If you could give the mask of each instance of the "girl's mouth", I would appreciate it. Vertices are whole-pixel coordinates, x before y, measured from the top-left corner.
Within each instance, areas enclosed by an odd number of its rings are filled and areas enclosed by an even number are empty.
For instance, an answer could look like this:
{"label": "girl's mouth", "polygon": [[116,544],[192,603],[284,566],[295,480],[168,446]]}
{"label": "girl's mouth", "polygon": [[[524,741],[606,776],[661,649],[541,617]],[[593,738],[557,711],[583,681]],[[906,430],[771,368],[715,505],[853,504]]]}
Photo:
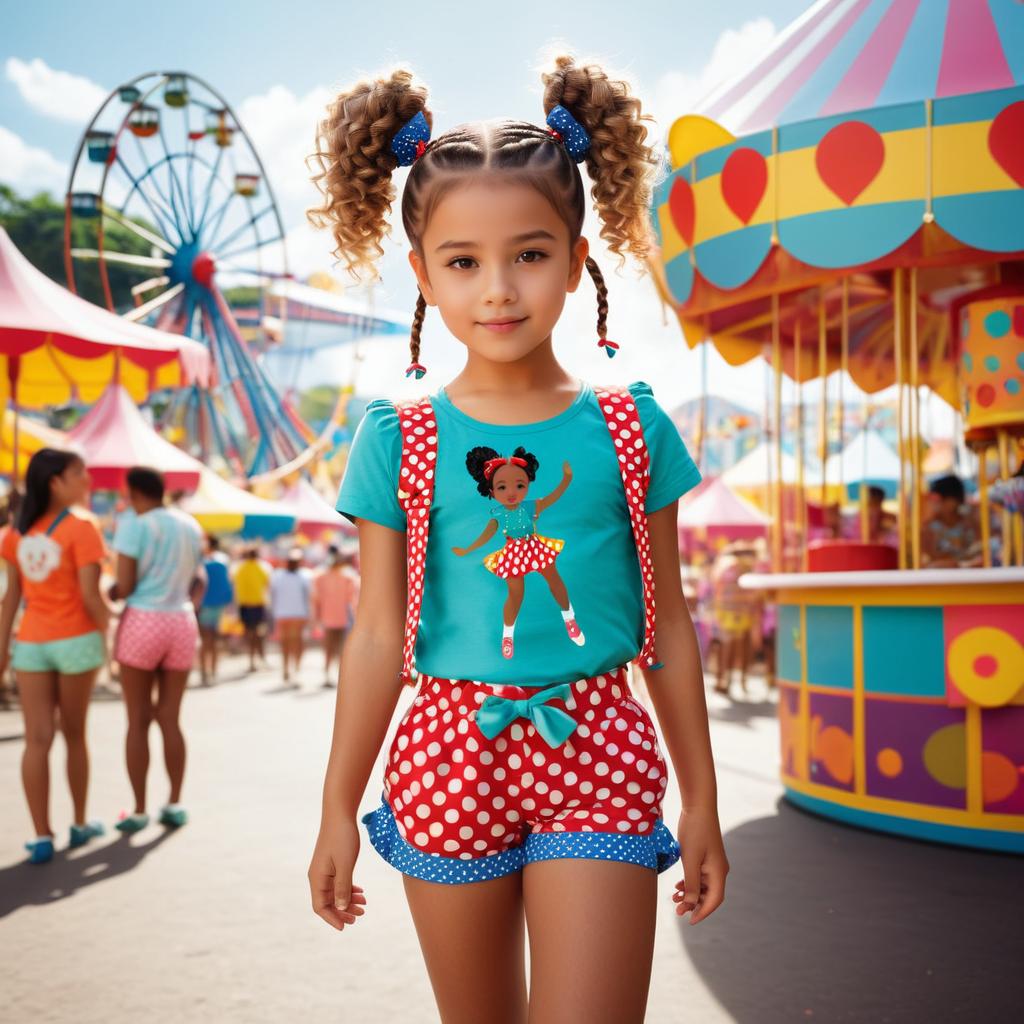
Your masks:
{"label": "girl's mouth", "polygon": [[515,319],[507,319],[479,322],[481,326],[495,333],[507,333],[512,331],[525,322],[526,317]]}

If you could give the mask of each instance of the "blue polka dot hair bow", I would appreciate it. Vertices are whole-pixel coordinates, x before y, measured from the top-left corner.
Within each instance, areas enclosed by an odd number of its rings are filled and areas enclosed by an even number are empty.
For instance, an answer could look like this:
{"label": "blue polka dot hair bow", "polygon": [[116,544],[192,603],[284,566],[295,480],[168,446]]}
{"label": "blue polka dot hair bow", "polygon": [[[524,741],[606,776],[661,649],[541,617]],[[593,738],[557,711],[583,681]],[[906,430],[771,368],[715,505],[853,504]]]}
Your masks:
{"label": "blue polka dot hair bow", "polygon": [[399,166],[411,166],[424,151],[431,134],[429,124],[421,110],[402,127],[393,137],[390,144],[390,149],[397,159]]}
{"label": "blue polka dot hair bow", "polygon": [[578,163],[584,160],[590,148],[590,137],[587,131],[573,116],[568,110],[561,105],[556,105],[547,116],[546,122],[553,135],[563,142],[570,156]]}

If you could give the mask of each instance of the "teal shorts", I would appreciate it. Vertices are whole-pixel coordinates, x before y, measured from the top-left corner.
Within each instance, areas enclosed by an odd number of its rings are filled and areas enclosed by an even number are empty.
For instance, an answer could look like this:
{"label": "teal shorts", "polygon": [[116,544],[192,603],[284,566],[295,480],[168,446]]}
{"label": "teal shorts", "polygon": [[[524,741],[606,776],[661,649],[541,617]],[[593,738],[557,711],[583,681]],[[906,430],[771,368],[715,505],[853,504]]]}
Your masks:
{"label": "teal shorts", "polygon": [[73,637],[45,642],[15,642],[12,663],[14,670],[28,672],[57,672],[64,675],[80,674],[100,667],[105,659],[103,639],[98,630]]}
{"label": "teal shorts", "polygon": [[221,619],[228,605],[213,605],[200,607],[197,617],[200,628],[213,631],[219,630]]}

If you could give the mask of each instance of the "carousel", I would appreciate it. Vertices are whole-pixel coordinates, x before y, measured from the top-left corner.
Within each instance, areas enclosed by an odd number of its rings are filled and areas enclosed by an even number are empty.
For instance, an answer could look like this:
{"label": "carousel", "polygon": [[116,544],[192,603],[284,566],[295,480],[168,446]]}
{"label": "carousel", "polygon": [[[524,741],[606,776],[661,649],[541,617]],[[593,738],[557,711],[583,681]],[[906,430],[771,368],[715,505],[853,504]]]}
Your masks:
{"label": "carousel", "polygon": [[[712,344],[732,366],[762,357],[768,364],[773,479],[767,481],[773,572],[745,575],[741,584],[778,602],[777,659],[782,779],[788,799],[805,809],[852,824],[927,840],[1024,853],[1024,536],[1021,512],[1021,440],[1024,436],[1024,54],[1024,5],[987,0],[941,5],[821,0],[779,36],[764,59],[674,123],[668,139],[673,172],[655,193],[653,214],[659,249],[654,268],[662,298],[676,313],[688,345]],[[859,482],[840,478],[847,460],[826,458],[832,440],[843,450],[843,410],[852,384],[864,395],[895,391],[898,429],[897,512],[892,546],[867,537],[866,486],[859,487],[866,533],[851,540],[807,542],[807,497]],[[922,408],[931,395],[952,406],[975,467],[980,537],[977,567],[925,568],[922,547],[927,491],[923,471]],[[784,465],[783,441],[792,442],[798,502],[784,500],[792,486]],[[784,439],[783,381],[795,399],[795,427]],[[816,449],[821,470],[809,487],[804,470],[805,451]]]}

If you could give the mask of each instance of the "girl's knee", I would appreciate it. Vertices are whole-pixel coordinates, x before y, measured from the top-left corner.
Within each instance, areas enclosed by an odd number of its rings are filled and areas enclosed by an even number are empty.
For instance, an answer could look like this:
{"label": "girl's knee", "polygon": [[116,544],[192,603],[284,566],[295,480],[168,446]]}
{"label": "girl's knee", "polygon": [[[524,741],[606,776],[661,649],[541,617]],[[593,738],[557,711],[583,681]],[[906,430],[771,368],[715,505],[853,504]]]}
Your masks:
{"label": "girl's knee", "polygon": [[25,735],[26,747],[35,752],[47,753],[52,746],[56,731],[52,724],[39,723],[26,728]]}

